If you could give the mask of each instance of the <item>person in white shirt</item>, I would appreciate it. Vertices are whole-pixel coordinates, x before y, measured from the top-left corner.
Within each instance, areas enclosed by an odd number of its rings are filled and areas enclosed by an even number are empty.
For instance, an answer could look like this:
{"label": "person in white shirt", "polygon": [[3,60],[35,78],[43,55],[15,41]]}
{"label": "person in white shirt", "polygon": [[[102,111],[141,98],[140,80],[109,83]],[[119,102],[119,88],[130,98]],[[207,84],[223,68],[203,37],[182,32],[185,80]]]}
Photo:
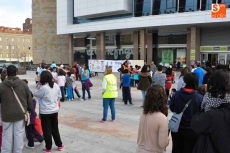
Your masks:
{"label": "person in white shirt", "polygon": [[54,67],[51,74],[52,74],[54,81],[57,82],[57,80],[58,76],[56,67]]}
{"label": "person in white shirt", "polygon": [[40,111],[41,121],[43,133],[45,139],[46,147],[43,151],[44,152],[52,152],[52,136],[57,146],[59,151],[62,151],[65,147],[62,142],[60,137],[58,125],[58,114],[59,108],[58,104],[61,97],[61,92],[59,86],[55,83],[53,82],[53,78],[50,72],[44,70],[41,74],[40,78],[40,82],[42,86],[37,86],[38,90],[34,92],[34,96],[38,98],[40,98],[40,105],[39,107]]}
{"label": "person in white shirt", "polygon": [[39,73],[41,68],[41,62],[37,68],[37,72]]}

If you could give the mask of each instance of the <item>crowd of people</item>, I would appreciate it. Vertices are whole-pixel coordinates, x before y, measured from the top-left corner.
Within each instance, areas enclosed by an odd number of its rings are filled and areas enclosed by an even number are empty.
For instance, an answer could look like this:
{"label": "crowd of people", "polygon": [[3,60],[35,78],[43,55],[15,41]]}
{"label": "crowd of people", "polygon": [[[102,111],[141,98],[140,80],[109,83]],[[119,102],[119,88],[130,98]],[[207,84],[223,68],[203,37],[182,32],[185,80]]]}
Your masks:
{"label": "crowd of people", "polygon": [[[162,72],[161,66],[158,66],[158,71],[153,76],[153,84],[148,87],[144,102],[143,113],[140,118],[137,145],[138,143],[137,153],[148,153],[153,152],[164,153],[167,146],[168,146],[170,139],[170,132],[172,139],[172,153],[225,153],[230,152],[230,147],[227,142],[230,140],[230,127],[229,123],[230,119],[230,101],[229,97],[230,91],[230,75],[228,69],[224,65],[219,65],[214,69],[210,67],[201,68],[199,62],[195,62],[193,68],[186,67],[181,69],[181,74],[177,86],[177,90],[172,88],[170,97],[166,94],[164,82],[166,74],[161,74]],[[177,132],[170,131],[169,123],[167,118],[169,110],[174,113],[178,114],[182,113],[182,115]],[[171,120],[177,122],[175,117],[173,115]],[[158,72],[161,77],[154,77]],[[163,78],[158,80],[157,78]]]}
{"label": "crowd of people", "polygon": [[[125,105],[134,105],[131,93],[131,87],[135,86],[141,91],[143,112],[140,118],[137,143],[137,153],[148,153],[152,152],[163,153],[168,145],[170,140],[170,133],[172,138],[172,153],[223,153],[230,152],[230,146],[226,143],[221,142],[230,140],[229,124],[230,118],[230,78],[228,69],[220,65],[214,69],[210,67],[201,68],[199,62],[195,62],[193,66],[179,69],[181,72],[177,84],[177,88],[172,88],[175,76],[172,65],[165,67],[161,65],[156,66],[153,61],[150,66],[146,64],[141,67],[136,65],[134,69],[130,64],[129,61],[125,61],[119,70],[120,74],[120,88],[122,88],[122,97]],[[36,88],[35,92],[30,91],[27,80],[21,80],[16,76],[17,72],[17,68],[11,64],[1,75],[0,92],[1,114],[0,118],[2,121],[0,125],[0,144],[3,153],[21,153],[24,146],[23,138],[25,133],[28,140],[26,147],[33,149],[35,141],[42,143],[45,140],[45,148],[41,151],[48,153],[52,153],[52,137],[58,150],[61,151],[65,148],[60,136],[58,124],[58,115],[60,103],[66,100],[73,101],[75,92],[79,100],[86,100],[86,91],[89,99],[92,99],[90,89],[93,85],[90,80],[92,74],[86,64],[81,65],[76,63],[72,66],[65,66],[61,64],[57,66],[54,61],[51,65],[47,65],[44,61],[37,69],[35,78]],[[111,108],[111,121],[114,122],[116,118],[116,113],[115,102],[118,95],[118,80],[112,71],[112,67],[108,66],[105,70],[102,80],[102,88],[103,116],[100,122],[103,123],[107,121],[108,109]],[[178,132],[171,131],[168,125],[168,110],[174,113],[179,114],[183,112],[179,125]],[[76,81],[80,81],[82,88],[82,94],[79,93]],[[37,102],[39,106],[39,113],[37,114],[35,110]],[[29,111],[30,116],[26,116]]]}

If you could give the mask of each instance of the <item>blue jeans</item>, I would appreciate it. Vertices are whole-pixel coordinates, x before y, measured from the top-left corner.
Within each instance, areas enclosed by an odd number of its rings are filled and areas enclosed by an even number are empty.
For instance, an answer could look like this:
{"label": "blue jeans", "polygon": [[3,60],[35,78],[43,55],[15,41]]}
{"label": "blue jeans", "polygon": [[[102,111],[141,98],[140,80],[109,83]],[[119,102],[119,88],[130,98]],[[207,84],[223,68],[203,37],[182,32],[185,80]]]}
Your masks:
{"label": "blue jeans", "polygon": [[115,98],[103,98],[103,116],[102,120],[105,121],[106,121],[108,112],[108,108],[110,105],[112,120],[115,120]]}
{"label": "blue jeans", "polygon": [[89,90],[86,90],[85,85],[85,83],[82,83],[82,99],[85,100],[85,91],[87,91],[88,95],[89,100],[91,98],[91,94]]}
{"label": "blue jeans", "polygon": [[68,98],[69,100],[73,99],[73,88],[71,87],[67,87],[67,92]]}
{"label": "blue jeans", "polygon": [[143,105],[144,105],[145,97],[145,96],[147,92],[148,91],[145,91],[141,90],[142,94]]}
{"label": "blue jeans", "polygon": [[65,99],[65,88],[66,87],[62,86],[60,88],[62,96],[61,101],[64,101]]}

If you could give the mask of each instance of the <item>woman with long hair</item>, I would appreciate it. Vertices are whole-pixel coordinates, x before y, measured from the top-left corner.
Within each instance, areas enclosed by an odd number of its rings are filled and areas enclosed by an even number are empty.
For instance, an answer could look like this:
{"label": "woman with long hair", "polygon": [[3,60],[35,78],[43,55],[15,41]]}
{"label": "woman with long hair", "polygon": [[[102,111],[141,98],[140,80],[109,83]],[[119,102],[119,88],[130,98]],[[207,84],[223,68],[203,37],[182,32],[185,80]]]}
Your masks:
{"label": "woman with long hair", "polygon": [[56,145],[57,146],[59,151],[61,151],[65,148],[61,140],[59,132],[58,123],[58,114],[59,108],[58,104],[61,97],[61,92],[59,87],[55,82],[54,84],[53,78],[50,72],[46,71],[43,71],[40,76],[40,82],[42,86],[41,87],[37,86],[38,90],[34,92],[34,96],[38,98],[40,98],[39,106],[39,110],[41,118],[41,121],[44,139],[46,144],[46,148],[42,150],[44,151],[42,152],[48,153],[52,152],[52,136],[54,140]]}
{"label": "woman with long hair", "polygon": [[207,92],[204,97],[202,104],[202,111],[193,117],[191,124],[192,128],[199,136],[198,140],[194,149],[194,153],[225,153],[230,152],[230,146],[228,143],[224,143],[230,141],[230,103],[230,79],[229,72],[222,70],[218,70],[213,73],[208,82],[207,87]]}
{"label": "woman with long hair", "polygon": [[87,64],[84,64],[83,67],[84,70],[81,75],[82,90],[82,99],[85,100],[85,91],[87,91],[88,95],[88,99],[91,99],[91,95],[90,91],[91,83],[89,79],[90,77],[90,72]]}
{"label": "woman with long hair", "polygon": [[148,73],[149,69],[147,65],[144,65],[141,70],[141,72],[139,72],[139,83],[137,89],[140,90],[141,90],[142,94],[142,98],[143,102],[142,106],[144,105],[145,97],[147,90],[151,85],[152,81],[152,78],[150,73],[149,71]]}
{"label": "woman with long hair", "polygon": [[203,97],[202,95],[198,94],[197,89],[198,91],[198,78],[196,74],[194,73],[188,73],[186,74],[185,74],[183,80],[184,78],[185,87],[176,92],[172,98],[171,99],[170,110],[178,114],[181,113],[187,103],[190,101],[190,102],[187,108],[184,112],[182,117],[181,120],[178,132],[171,132],[173,143],[172,153],[192,153],[194,147],[197,140],[198,136],[191,128],[190,124],[193,117],[196,113],[200,111],[202,99]]}
{"label": "woman with long hair", "polygon": [[100,122],[103,123],[107,120],[108,108],[109,106],[111,110],[111,118],[113,123],[115,120],[115,98],[119,97],[118,96],[117,84],[117,80],[116,76],[112,73],[112,67],[107,67],[105,71],[102,83],[102,88],[103,106],[103,117]]}
{"label": "woman with long hair", "polygon": [[179,90],[184,87],[185,83],[184,85],[184,80],[183,79],[184,75],[190,72],[190,69],[188,67],[184,67],[186,68],[181,69],[181,73],[179,77],[179,79],[177,85],[177,90]]}
{"label": "woman with long hair", "polygon": [[167,114],[168,116],[167,97],[165,91],[163,87],[159,85],[154,85],[148,88],[146,95],[143,109],[143,113],[141,114],[138,133],[138,137],[137,141],[138,147],[136,151],[136,153],[164,153],[164,151],[166,147],[169,143],[168,130],[168,123]]}

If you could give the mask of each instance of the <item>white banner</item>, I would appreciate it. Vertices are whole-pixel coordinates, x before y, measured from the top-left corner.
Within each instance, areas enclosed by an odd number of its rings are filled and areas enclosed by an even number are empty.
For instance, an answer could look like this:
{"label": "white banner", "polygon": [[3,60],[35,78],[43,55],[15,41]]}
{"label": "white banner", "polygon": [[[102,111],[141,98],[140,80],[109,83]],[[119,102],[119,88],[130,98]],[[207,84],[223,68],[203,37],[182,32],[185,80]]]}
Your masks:
{"label": "white banner", "polygon": [[[106,67],[108,66],[112,66],[112,71],[114,72],[118,72],[117,70],[122,67],[120,66],[127,60],[88,60],[88,63],[90,71],[95,72],[104,72]],[[144,60],[129,60],[130,64],[128,65],[135,67],[135,65],[141,66],[141,68],[144,64]]]}

